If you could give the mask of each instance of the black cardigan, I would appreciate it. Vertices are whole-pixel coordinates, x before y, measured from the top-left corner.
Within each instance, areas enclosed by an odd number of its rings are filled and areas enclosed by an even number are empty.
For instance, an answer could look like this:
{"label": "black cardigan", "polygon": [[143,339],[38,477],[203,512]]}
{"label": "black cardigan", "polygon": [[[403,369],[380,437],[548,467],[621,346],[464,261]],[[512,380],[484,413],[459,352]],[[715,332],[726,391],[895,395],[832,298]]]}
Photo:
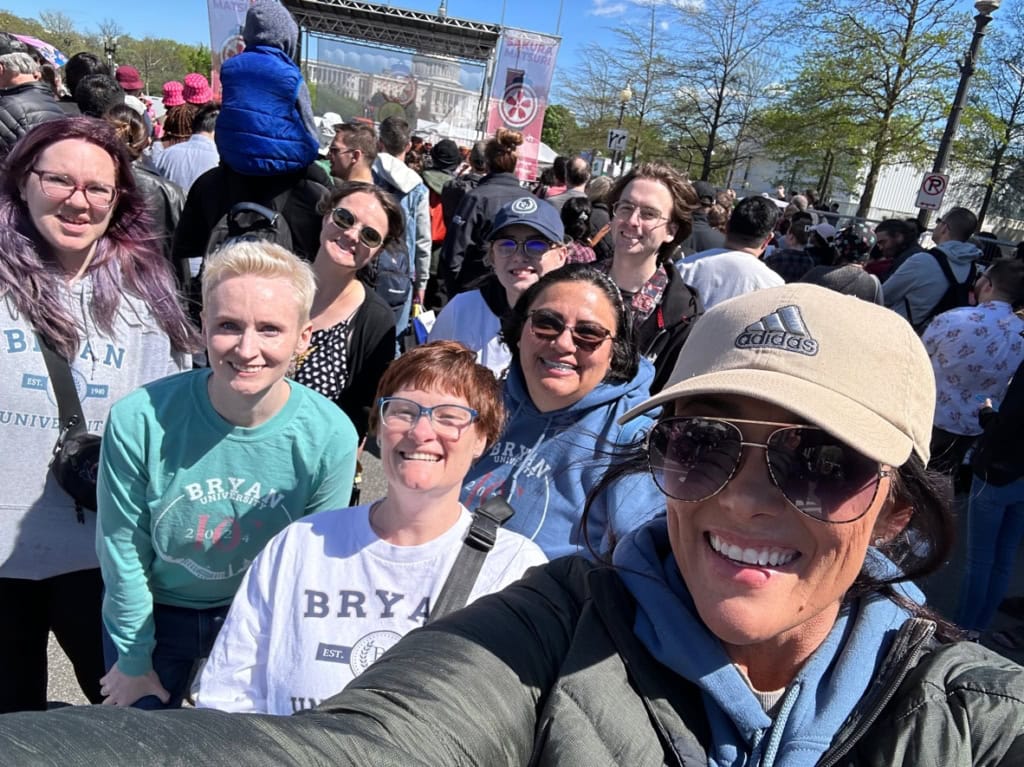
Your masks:
{"label": "black cardigan", "polygon": [[348,385],[333,401],[346,413],[355,427],[361,441],[365,437],[368,427],[369,410],[372,406],[378,383],[385,369],[395,357],[396,347],[395,321],[394,314],[386,302],[370,289],[366,289],[365,299],[352,318],[352,327],[348,342]]}

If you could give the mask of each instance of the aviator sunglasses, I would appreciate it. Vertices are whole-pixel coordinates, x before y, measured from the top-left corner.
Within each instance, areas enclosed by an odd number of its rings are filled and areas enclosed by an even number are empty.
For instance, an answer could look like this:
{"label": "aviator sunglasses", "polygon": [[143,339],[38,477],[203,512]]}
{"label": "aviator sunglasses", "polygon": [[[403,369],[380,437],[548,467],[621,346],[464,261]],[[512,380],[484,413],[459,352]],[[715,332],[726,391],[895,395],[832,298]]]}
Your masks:
{"label": "aviator sunglasses", "polygon": [[[657,485],[667,495],[683,502],[699,502],[714,496],[724,488],[737,472],[744,447],[764,449],[770,479],[792,506],[805,515],[827,523],[848,523],[861,518],[870,507],[877,493],[881,477],[893,473],[818,427],[771,422],[696,416],[683,416],[661,420],[648,434],[646,448],[650,471]],[[780,427],[771,432],[765,443],[746,441],[737,423]]]}
{"label": "aviator sunglasses", "polygon": [[[331,216],[333,224],[343,230],[348,230],[356,226],[357,221],[353,213],[345,207],[336,207],[331,212]],[[375,229],[364,225],[360,225],[358,236],[359,241],[368,248],[376,248],[382,245],[383,239],[383,235]]]}
{"label": "aviator sunglasses", "polygon": [[539,309],[531,311],[528,315],[531,331],[535,337],[543,341],[551,342],[557,339],[568,329],[576,347],[587,352],[593,352],[607,339],[612,336],[611,331],[601,325],[594,322],[579,322],[574,326],[568,325],[562,316],[557,313],[547,309]]}

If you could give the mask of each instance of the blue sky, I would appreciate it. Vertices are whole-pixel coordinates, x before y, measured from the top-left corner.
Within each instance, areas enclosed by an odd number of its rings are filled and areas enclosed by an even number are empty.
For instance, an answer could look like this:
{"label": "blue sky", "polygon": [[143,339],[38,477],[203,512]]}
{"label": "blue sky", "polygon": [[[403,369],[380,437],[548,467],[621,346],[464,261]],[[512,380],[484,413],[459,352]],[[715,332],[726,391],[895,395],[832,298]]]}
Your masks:
{"label": "blue sky", "polygon": [[[699,3],[703,0],[560,0],[489,0],[448,0],[448,15],[479,20],[551,34],[559,33],[562,38],[555,76],[576,65],[587,43],[611,44],[615,41],[611,28],[644,17],[651,3]],[[175,0],[160,4],[135,0],[109,0],[86,2],[79,0],[0,0],[0,7],[21,16],[35,18],[40,10],[62,11],[73,19],[80,29],[93,32],[104,19],[114,19],[130,34],[136,37],[154,36],[167,37],[186,43],[210,43],[206,0]],[[437,12],[439,0],[399,0],[394,6]],[[973,14],[972,0],[958,0],[957,9]],[[969,40],[969,29],[964,29],[964,48]],[[998,24],[999,14],[997,10],[993,27]]]}
{"label": "blue sky", "polygon": [[[563,0],[561,23],[558,27],[558,0],[461,0],[448,0],[448,15],[508,25],[554,35],[558,30],[563,39],[558,61],[559,68],[572,66],[585,43],[595,40],[611,40],[611,33],[606,27],[627,18],[637,7],[629,0]],[[0,0],[0,7],[21,16],[35,18],[40,10],[61,11],[70,16],[81,30],[94,31],[99,23],[107,18],[116,20],[126,32],[136,37],[154,36],[167,37],[186,43],[210,43],[206,0],[176,0],[160,4],[130,0],[105,0],[101,2],[83,2],[79,0]],[[403,0],[391,4],[401,7],[436,12],[439,0]]]}

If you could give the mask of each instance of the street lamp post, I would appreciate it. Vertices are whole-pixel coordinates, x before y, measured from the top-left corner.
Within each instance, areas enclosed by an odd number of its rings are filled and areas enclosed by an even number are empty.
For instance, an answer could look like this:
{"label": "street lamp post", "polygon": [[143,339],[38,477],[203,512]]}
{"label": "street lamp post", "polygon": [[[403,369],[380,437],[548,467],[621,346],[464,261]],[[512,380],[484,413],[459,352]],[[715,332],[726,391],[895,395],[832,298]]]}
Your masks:
{"label": "street lamp post", "polygon": [[[620,107],[616,127],[618,129],[622,127],[625,109],[628,103],[633,97],[633,93],[629,84],[628,84],[620,91],[619,95]],[[612,167],[613,175],[620,175],[619,162],[625,157],[625,152],[617,149],[613,153]]]}
{"label": "street lamp post", "polygon": [[106,56],[110,70],[113,72],[115,66],[114,61],[117,50],[117,37],[107,37],[104,42],[104,52]]}
{"label": "street lamp post", "polygon": [[[1001,5],[1001,0],[977,0],[974,5],[978,13],[974,18],[975,24],[974,32],[966,57],[959,66],[961,76],[955,96],[933,166],[932,173],[944,173],[947,162],[958,127],[962,110],[965,105],[971,79],[975,70],[975,65],[986,29],[992,18],[992,14]],[[921,208],[918,218],[918,223],[924,230],[928,228],[931,210]]]}

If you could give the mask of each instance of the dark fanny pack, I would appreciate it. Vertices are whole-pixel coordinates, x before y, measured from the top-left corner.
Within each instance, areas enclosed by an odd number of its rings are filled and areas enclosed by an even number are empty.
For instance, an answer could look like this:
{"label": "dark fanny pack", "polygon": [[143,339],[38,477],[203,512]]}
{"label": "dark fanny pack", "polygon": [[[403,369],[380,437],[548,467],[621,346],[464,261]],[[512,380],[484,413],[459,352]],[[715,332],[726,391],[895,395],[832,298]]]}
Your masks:
{"label": "dark fanny pack", "polygon": [[57,483],[73,500],[78,521],[84,524],[84,508],[95,512],[97,504],[96,486],[100,454],[101,437],[89,433],[68,361],[56,351],[45,337],[36,333],[47,368],[58,406],[60,430],[52,455],[49,466]]}

